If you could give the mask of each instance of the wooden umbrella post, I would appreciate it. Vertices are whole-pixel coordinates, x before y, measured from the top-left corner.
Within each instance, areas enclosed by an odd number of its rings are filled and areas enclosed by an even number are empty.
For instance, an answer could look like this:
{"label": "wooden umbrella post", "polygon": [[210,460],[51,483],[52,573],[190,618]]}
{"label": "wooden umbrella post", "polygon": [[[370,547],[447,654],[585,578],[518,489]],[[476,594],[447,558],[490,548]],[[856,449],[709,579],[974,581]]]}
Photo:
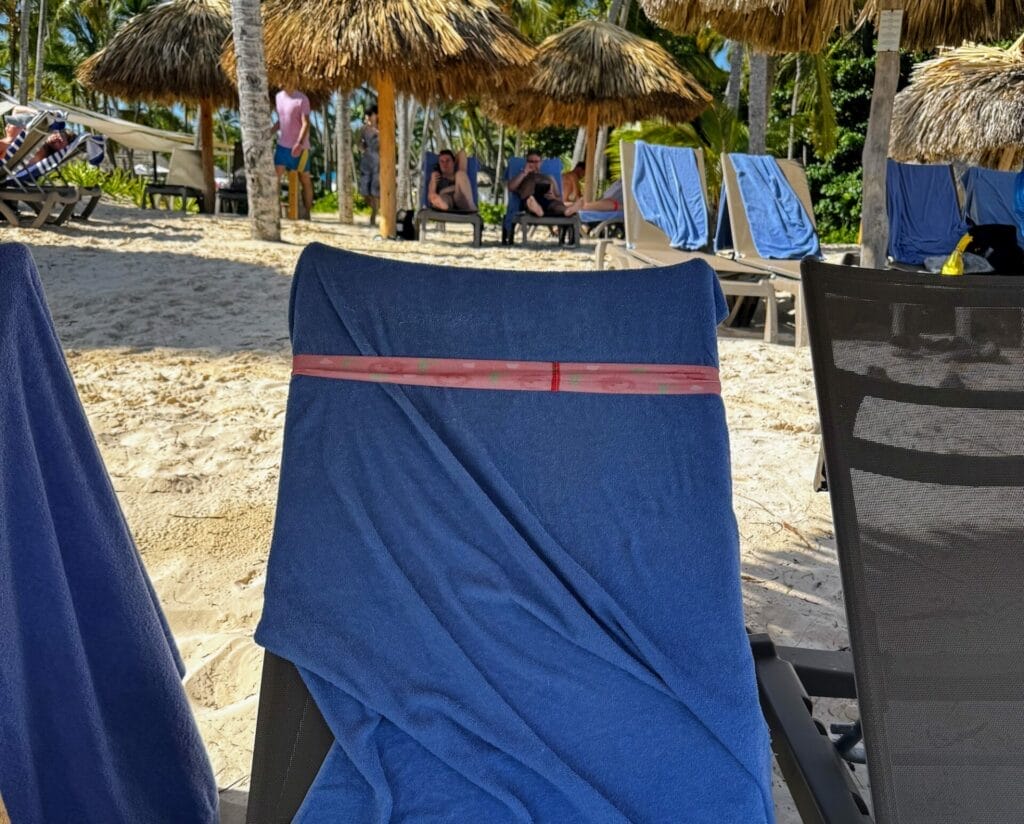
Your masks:
{"label": "wooden umbrella post", "polygon": [[584,200],[588,202],[595,200],[595,184],[597,175],[596,162],[596,153],[598,122],[598,110],[596,106],[591,106],[587,112],[586,135],[586,171]]}
{"label": "wooden umbrella post", "polygon": [[388,75],[382,75],[377,79],[378,105],[379,145],[380,168],[379,172],[380,186],[380,235],[386,239],[396,237],[396,216],[397,208],[396,185],[395,92],[393,79]]}
{"label": "wooden umbrella post", "polygon": [[902,17],[902,0],[880,0],[881,16],[876,52],[875,78],[870,108],[868,128],[863,153],[863,185],[861,265],[870,268],[886,268],[889,231],[886,198],[886,172],[893,106],[899,78],[899,48]]}
{"label": "wooden umbrella post", "polygon": [[204,212],[210,214],[214,212],[215,192],[214,165],[214,157],[213,102],[209,99],[203,99],[200,104],[199,119],[201,162],[203,171],[204,193]]}

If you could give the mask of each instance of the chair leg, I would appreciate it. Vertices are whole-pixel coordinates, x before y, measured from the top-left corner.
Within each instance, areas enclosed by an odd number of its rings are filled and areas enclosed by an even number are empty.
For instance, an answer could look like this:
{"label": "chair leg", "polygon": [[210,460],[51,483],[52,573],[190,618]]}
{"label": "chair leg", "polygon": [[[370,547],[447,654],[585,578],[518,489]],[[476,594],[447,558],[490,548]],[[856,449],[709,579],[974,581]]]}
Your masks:
{"label": "chair leg", "polygon": [[778,307],[776,295],[770,284],[767,284],[769,291],[764,297],[765,305],[765,325],[764,340],[768,343],[776,343],[778,338]]}
{"label": "chair leg", "polygon": [[806,314],[805,312],[802,285],[798,285],[794,294],[795,326],[795,337],[794,346],[797,348],[807,345]]}
{"label": "chair leg", "polygon": [[482,245],[482,227],[483,229],[482,221],[477,220],[472,224],[473,230],[473,247],[479,247]]}

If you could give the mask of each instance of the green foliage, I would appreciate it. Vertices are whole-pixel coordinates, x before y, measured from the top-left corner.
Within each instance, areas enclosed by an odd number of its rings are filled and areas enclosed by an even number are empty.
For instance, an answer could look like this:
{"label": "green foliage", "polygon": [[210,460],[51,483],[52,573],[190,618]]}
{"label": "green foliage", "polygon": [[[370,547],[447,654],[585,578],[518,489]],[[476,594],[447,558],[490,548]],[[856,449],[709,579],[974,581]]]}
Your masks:
{"label": "green foliage", "polygon": [[488,201],[482,201],[478,207],[482,219],[485,225],[501,225],[505,210],[504,205],[492,203]]}
{"label": "green foliage", "polygon": [[[852,35],[837,39],[830,50],[823,71],[827,71],[831,92],[829,97],[835,112],[836,131],[834,152],[828,156],[816,151],[814,159],[808,163],[807,172],[820,236],[824,242],[855,242],[858,233],[862,190],[862,158],[874,79],[873,33],[869,25]],[[903,54],[901,58],[901,86],[906,84],[911,66],[924,55]]]}
{"label": "green foliage", "polygon": [[[312,209],[313,213],[337,213],[339,209],[338,195],[337,192],[331,191],[324,194],[315,200]],[[368,214],[370,210],[369,204],[363,196],[358,193],[354,193],[353,198],[353,210],[354,214]]]}
{"label": "green foliage", "polygon": [[544,158],[571,157],[575,146],[577,130],[557,127],[550,127],[531,133],[524,138],[523,146],[525,151],[532,149],[538,151]]}
{"label": "green foliage", "polygon": [[62,178],[67,184],[85,187],[99,186],[107,196],[117,200],[129,201],[137,205],[142,205],[147,180],[120,168],[107,172],[83,162],[76,162],[65,165],[60,171],[60,176],[53,175],[53,182],[59,182]]}

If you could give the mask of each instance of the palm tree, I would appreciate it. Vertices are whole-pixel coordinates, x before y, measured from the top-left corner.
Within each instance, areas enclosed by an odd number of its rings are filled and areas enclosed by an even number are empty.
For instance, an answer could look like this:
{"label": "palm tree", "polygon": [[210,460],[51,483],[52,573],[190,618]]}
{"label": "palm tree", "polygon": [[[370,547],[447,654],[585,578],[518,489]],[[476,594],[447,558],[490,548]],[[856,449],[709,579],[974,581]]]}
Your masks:
{"label": "palm tree", "polygon": [[271,150],[273,145],[268,87],[263,45],[263,32],[259,0],[232,0],[232,29],[237,58],[237,80],[245,162],[250,219],[253,237],[261,240],[280,241],[280,206]]}

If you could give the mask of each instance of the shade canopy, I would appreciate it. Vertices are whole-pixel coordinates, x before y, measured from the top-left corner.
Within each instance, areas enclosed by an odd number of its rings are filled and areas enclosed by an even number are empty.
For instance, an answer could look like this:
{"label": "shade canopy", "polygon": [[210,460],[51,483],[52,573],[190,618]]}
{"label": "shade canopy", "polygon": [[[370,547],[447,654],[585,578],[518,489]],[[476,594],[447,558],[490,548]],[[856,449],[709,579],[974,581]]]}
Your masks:
{"label": "shade canopy", "polygon": [[148,100],[167,104],[178,102],[198,104],[208,100],[213,104],[234,105],[236,94],[234,86],[219,64],[224,44],[231,34],[230,10],[226,0],[170,0],[152,7],[133,17],[117,31],[106,46],[81,64],[76,73],[78,80],[89,88],[127,100]]}
{"label": "shade canopy", "polygon": [[909,86],[896,96],[890,152],[896,160],[924,162],[963,162],[995,169],[1020,169],[1024,162],[1024,42],[1024,37],[1007,49],[968,45],[950,51],[916,66]]}
{"label": "shade canopy", "polygon": [[487,108],[499,120],[524,129],[533,129],[551,126],[582,126],[595,117],[601,125],[615,125],[644,118],[659,117],[676,122],[691,121],[710,104],[712,98],[691,75],[681,69],[661,46],[605,21],[582,21],[548,38],[538,48],[529,79],[524,88],[516,93],[492,98]]}
{"label": "shade canopy", "polygon": [[[262,5],[267,71],[271,85],[311,92],[347,91],[388,76],[398,92],[409,93],[422,100],[437,98],[459,100],[519,84],[535,50],[491,0],[325,0],[315,3],[304,0],[268,0]],[[228,44],[222,62],[232,76],[235,72],[234,44]]]}
{"label": "shade canopy", "polygon": [[[903,23],[901,44],[904,49],[931,49],[939,45],[955,45],[967,40],[982,42],[1009,38],[1017,35],[1024,26],[1024,0],[926,0],[920,3],[904,0]],[[878,0],[867,0],[862,18],[878,20]]]}
{"label": "shade canopy", "polygon": [[824,49],[833,33],[850,25],[855,15],[855,0],[791,0],[787,2],[767,4],[762,0],[754,0],[725,3],[720,0],[640,0],[640,5],[651,20],[662,27],[679,34],[695,33],[705,26],[710,26],[724,36],[743,42],[758,51],[770,54],[797,52],[817,53]]}

